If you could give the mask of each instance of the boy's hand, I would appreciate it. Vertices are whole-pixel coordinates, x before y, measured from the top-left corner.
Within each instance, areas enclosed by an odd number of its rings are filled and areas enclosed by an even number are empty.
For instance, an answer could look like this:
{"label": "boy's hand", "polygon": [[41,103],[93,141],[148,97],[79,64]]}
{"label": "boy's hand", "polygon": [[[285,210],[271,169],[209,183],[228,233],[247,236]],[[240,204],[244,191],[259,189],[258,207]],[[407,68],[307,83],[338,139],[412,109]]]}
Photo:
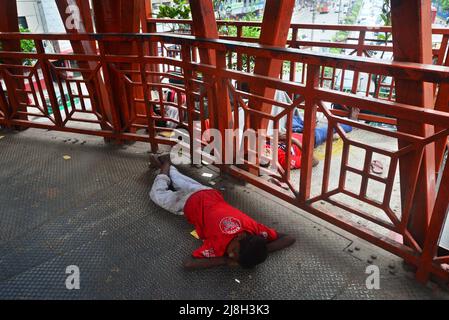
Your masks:
{"label": "boy's hand", "polygon": [[183,265],[186,270],[191,270],[204,269],[221,266],[226,265],[230,265],[231,261],[232,260],[225,257],[209,258],[201,259],[197,259],[189,257],[184,263]]}
{"label": "boy's hand", "polygon": [[275,240],[267,244],[267,248],[269,253],[281,250],[292,245],[296,242],[296,239],[290,236],[283,234],[278,234],[278,238]]}

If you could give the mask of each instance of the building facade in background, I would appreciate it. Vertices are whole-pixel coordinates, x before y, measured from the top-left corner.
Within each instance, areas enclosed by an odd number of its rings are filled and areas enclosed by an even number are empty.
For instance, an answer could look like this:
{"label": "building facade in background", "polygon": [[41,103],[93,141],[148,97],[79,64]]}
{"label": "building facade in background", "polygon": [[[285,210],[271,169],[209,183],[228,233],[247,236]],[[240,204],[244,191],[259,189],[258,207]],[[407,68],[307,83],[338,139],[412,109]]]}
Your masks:
{"label": "building facade in background", "polygon": [[[55,0],[17,0],[19,20],[20,26],[34,33],[65,33],[64,25],[57,8]],[[62,52],[64,53],[71,52],[71,47],[69,41],[49,41],[45,43],[46,49],[55,52]]]}

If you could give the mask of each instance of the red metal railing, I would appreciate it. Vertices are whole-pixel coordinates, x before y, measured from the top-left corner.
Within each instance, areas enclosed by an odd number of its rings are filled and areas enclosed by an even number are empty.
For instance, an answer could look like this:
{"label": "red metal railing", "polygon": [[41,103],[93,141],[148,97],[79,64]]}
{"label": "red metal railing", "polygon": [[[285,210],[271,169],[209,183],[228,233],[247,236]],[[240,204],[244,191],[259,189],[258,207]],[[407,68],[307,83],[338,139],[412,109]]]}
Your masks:
{"label": "red metal railing", "polygon": [[[287,43],[287,48],[330,50],[339,49],[339,53],[351,56],[359,56],[392,60],[392,36],[386,43],[376,38],[378,33],[387,33],[391,35],[391,27],[377,26],[343,25],[301,24],[292,23],[290,29],[290,33]],[[395,81],[390,77],[380,77],[370,73],[361,74],[344,69],[345,68],[321,68],[320,81],[321,86],[362,95],[385,99],[391,101],[395,99]],[[260,30],[262,23],[257,21],[230,21],[222,20],[217,22],[220,33],[220,39],[240,41],[252,43],[258,43],[258,38],[244,37],[244,28],[255,28]],[[147,19],[150,30],[163,30],[179,34],[191,34],[192,21],[183,19]],[[433,32],[436,42],[433,50],[435,64],[443,65],[445,61],[449,37],[449,28],[433,28]],[[304,83],[305,69],[303,64],[285,61],[279,78],[297,82]],[[302,33],[307,33],[312,30],[318,32],[327,32],[331,31],[348,33],[344,41],[315,41],[299,39]],[[230,54],[228,51],[227,58],[228,67],[250,73],[254,64],[247,62],[255,58],[241,53]],[[388,124],[395,124],[394,119],[379,115],[365,114],[360,114],[359,119],[367,121],[382,122]],[[164,44],[163,49],[167,56],[180,55],[179,48],[172,46],[169,50]],[[351,113],[345,105],[331,111],[334,114],[346,116]]]}
{"label": "red metal railing", "polygon": [[[375,36],[379,33],[387,33],[391,34],[392,29],[388,26],[372,26],[332,24],[310,24],[292,23],[290,27],[290,35],[286,45],[290,48],[324,48],[347,49],[349,55],[355,54],[359,51],[362,51],[364,56],[371,56],[370,51],[392,52],[392,37],[386,43]],[[217,23],[220,33],[220,38],[224,40],[233,40],[254,43],[258,43],[258,38],[245,37],[242,29],[250,27],[260,29],[263,24],[259,21],[238,21],[218,20]],[[154,29],[158,29],[164,32],[170,32],[182,34],[191,34],[192,20],[182,19],[153,18],[146,21]],[[317,41],[298,39],[301,31],[307,32],[313,30],[322,31],[341,31],[349,33],[344,41]],[[441,36],[441,39],[436,40],[441,44],[433,49],[435,57],[440,57],[444,53],[449,37],[449,28],[432,28],[433,36]],[[235,35],[231,35],[230,29],[232,30]]]}
{"label": "red metal railing", "polygon": [[[150,142],[154,150],[158,144],[174,144],[178,141],[160,133],[185,129],[192,138],[196,121],[202,122],[202,134],[209,126],[220,130],[225,137],[225,130],[251,129],[251,119],[255,117],[265,119],[273,129],[285,129],[287,150],[291,147],[293,118],[298,111],[304,113],[302,164],[300,171],[276,164],[275,172],[268,171],[258,163],[249,162],[249,155],[259,150],[244,142],[245,154],[240,165],[218,165],[223,171],[245,180],[296,206],[399,256],[417,267],[420,279],[426,279],[430,273],[449,281],[448,256],[438,256],[439,239],[447,213],[449,194],[449,163],[438,173],[443,178],[424,243],[418,243],[408,229],[408,224],[424,148],[449,136],[449,112],[436,111],[398,103],[391,99],[345,92],[334,86],[326,86],[322,80],[322,73],[326,68],[386,78],[430,82],[436,85],[449,82],[449,67],[374,60],[369,58],[338,55],[326,55],[297,49],[268,47],[235,41],[198,39],[188,35],[150,34],[121,35],[117,34],[49,35],[0,33],[0,40],[30,39],[36,43],[37,53],[0,52],[0,71],[1,82],[0,99],[0,125],[32,127],[102,136],[112,139]],[[304,78],[299,82],[255,75],[227,64],[228,54],[277,59],[303,66]],[[330,107],[333,103],[356,108],[396,121],[404,120],[437,128],[434,134],[424,137],[378,128],[334,114]],[[45,53],[43,40],[96,41],[100,52],[95,55]],[[320,166],[312,168],[316,120],[320,112],[328,124],[323,160]],[[397,167],[405,156],[413,159],[412,184],[402,196],[395,193],[400,180]],[[262,81],[267,88],[286,93],[295,99],[282,101],[241,90],[235,83],[245,83],[250,87]],[[131,56],[106,55],[103,48],[107,42],[132,42],[136,50]],[[149,43],[177,47],[180,53],[171,57],[149,55]],[[123,102],[120,106],[113,103],[111,88],[106,85],[106,93],[101,93],[101,82],[107,83],[120,80]],[[203,64],[198,60],[197,51],[206,49],[217,57],[217,66]],[[376,159],[381,159],[385,164],[384,174],[376,174],[369,165]],[[238,137],[231,142],[234,146],[231,154],[219,154],[224,158],[237,159]],[[276,112],[265,112],[253,107],[260,104],[271,105]],[[342,123],[357,129],[353,134],[344,133]],[[178,98],[169,102],[164,94],[169,90]],[[70,62],[72,67],[57,67],[56,61]],[[197,155],[190,138],[191,159]],[[33,66],[24,66],[22,59],[31,59]],[[224,103],[229,91],[233,104]],[[407,147],[398,147],[400,141],[408,142]],[[335,133],[340,139],[339,145],[334,143]],[[287,164],[292,155],[287,153]],[[385,140],[391,143],[378,143]]]}

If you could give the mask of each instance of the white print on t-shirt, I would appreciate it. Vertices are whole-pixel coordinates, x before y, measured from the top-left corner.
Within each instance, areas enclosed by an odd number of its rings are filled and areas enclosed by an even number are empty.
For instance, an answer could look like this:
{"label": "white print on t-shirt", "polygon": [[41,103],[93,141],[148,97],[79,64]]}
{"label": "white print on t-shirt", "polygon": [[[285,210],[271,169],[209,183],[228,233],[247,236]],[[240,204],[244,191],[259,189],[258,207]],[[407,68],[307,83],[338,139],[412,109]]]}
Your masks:
{"label": "white print on t-shirt", "polygon": [[267,239],[268,237],[268,233],[264,231],[265,232],[261,232],[260,234],[263,238]]}
{"label": "white print on t-shirt", "polygon": [[202,253],[204,257],[208,258],[215,257],[215,253],[213,248],[209,248],[211,249],[206,250],[205,249]]}
{"label": "white print on t-shirt", "polygon": [[241,221],[233,217],[226,217],[222,219],[220,223],[220,228],[223,233],[231,235],[235,234],[241,230]]}

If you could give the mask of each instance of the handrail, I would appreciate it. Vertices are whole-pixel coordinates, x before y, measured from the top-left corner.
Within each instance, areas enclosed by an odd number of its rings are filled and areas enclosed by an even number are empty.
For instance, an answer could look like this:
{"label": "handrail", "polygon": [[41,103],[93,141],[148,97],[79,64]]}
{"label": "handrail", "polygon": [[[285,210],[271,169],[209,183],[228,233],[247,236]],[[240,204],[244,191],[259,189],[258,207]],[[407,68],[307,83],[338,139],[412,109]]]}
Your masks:
{"label": "handrail", "polygon": [[[353,25],[333,24],[323,24],[301,23],[292,23],[290,27],[300,29],[328,30],[345,31],[355,31],[378,32],[391,32],[391,27],[389,26],[372,25],[372,26]],[[217,20],[217,25],[222,26],[224,25],[229,26],[257,27],[261,27],[262,22],[258,21],[239,21],[221,20]],[[187,24],[191,25],[193,22],[189,19],[180,19],[158,18],[147,19],[147,22],[152,23],[162,23],[183,24]],[[433,27],[432,30],[434,35],[435,34],[449,35],[449,28]]]}
{"label": "handrail", "polygon": [[[365,34],[376,32],[381,33],[392,33],[392,26],[386,26],[374,25],[368,26],[354,25],[332,24],[291,23],[290,27],[291,31],[291,36],[287,41],[287,46],[296,48],[303,47],[310,48],[312,47],[342,49],[352,50],[351,54],[357,52],[357,55],[369,55],[368,51],[392,52],[393,48],[390,41],[384,42],[379,40],[366,38]],[[315,41],[304,39],[298,39],[299,30],[319,30],[353,32],[358,32],[360,36],[353,38],[349,37],[346,39],[351,41]],[[258,38],[252,38],[243,36],[242,27],[255,27],[260,28],[263,22],[257,21],[240,21],[218,20],[216,24],[220,27],[224,26],[237,28],[237,35],[233,36],[222,33],[219,35],[220,39],[235,39],[239,41],[252,42],[258,42]],[[433,48],[433,55],[439,58],[442,54],[441,50],[446,50],[447,41],[449,37],[449,28],[439,27],[432,27],[432,35],[438,35],[443,37],[440,48]],[[192,26],[192,20],[183,19],[153,18],[147,20],[147,24],[168,24],[187,25]]]}
{"label": "handrail", "polygon": [[[437,83],[449,83],[449,67],[436,65],[381,60],[359,56],[350,56],[338,54],[322,53],[317,53],[306,50],[290,48],[276,47],[238,41],[218,39],[206,39],[193,36],[168,33],[135,33],[121,34],[117,33],[103,34],[76,34],[54,33],[43,34],[39,33],[6,33],[0,32],[0,40],[26,39],[33,40],[57,40],[80,41],[92,41],[99,40],[106,41],[143,40],[176,44],[187,44],[195,47],[221,50],[223,51],[230,50],[256,56],[284,60],[309,63],[358,71],[392,76],[398,79],[404,79]],[[0,51],[0,57],[34,58],[38,58],[43,54],[35,53],[24,53]],[[66,54],[50,54],[55,58],[68,58],[76,55]],[[87,55],[77,56],[86,59]],[[132,55],[127,58],[132,59]]]}

